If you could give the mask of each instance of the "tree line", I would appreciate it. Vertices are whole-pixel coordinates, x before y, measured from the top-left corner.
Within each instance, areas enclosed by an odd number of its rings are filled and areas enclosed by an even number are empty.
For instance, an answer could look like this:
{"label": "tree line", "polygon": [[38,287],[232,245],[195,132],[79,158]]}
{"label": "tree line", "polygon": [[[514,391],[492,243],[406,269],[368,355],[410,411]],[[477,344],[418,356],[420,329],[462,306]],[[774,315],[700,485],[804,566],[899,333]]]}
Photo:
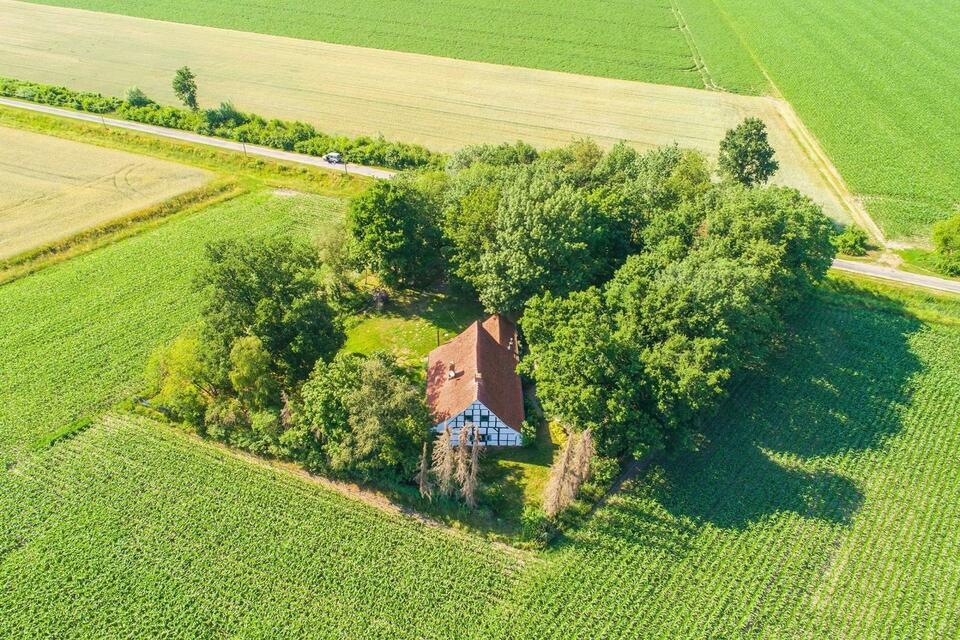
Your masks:
{"label": "tree line", "polygon": [[238,110],[228,101],[221,102],[217,108],[200,109],[196,77],[186,66],[177,71],[171,85],[183,108],[158,104],[137,87],[130,88],[124,98],[105,96],[98,93],[76,91],[62,87],[0,77],[0,95],[46,104],[106,115],[111,114],[124,119],[252,144],[317,156],[333,151],[339,152],[345,162],[385,167],[399,170],[429,166],[442,166],[445,157],[419,145],[389,141],[381,137],[360,136],[354,138],[326,134],[303,122],[267,118]]}

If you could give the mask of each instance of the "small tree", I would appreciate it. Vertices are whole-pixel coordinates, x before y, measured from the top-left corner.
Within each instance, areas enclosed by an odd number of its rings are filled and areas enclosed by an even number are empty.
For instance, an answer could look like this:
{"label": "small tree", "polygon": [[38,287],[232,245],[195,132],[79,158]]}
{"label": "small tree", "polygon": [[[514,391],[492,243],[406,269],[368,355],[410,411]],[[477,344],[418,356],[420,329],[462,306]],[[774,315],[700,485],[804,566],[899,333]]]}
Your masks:
{"label": "small tree", "polygon": [[869,239],[865,231],[854,225],[848,225],[842,233],[836,234],[833,238],[833,242],[834,246],[839,253],[852,256],[862,256],[866,254],[867,248],[867,244]]}
{"label": "small tree", "polygon": [[940,222],[933,226],[933,240],[937,256],[938,267],[949,275],[960,276],[960,213],[949,219]]}
{"label": "small tree", "polygon": [[142,107],[152,103],[153,101],[137,86],[128,88],[125,99],[127,104],[133,107]]}
{"label": "small tree", "polygon": [[569,503],[569,478],[573,461],[573,450],[575,438],[573,432],[569,432],[559,454],[551,467],[549,478],[545,489],[544,502],[544,511],[548,517],[553,518],[563,510]]}
{"label": "small tree", "polygon": [[779,167],[779,163],[774,158],[775,153],[768,141],[766,127],[759,118],[748,118],[736,127],[728,131],[721,142],[718,162],[721,173],[727,178],[746,186],[766,183]]}
{"label": "small tree", "polygon": [[378,275],[385,284],[391,287],[423,287],[432,283],[442,269],[442,235],[436,219],[437,215],[429,199],[412,184],[390,180],[379,181],[352,199],[348,215],[348,229],[354,241],[358,260],[366,267]]}
{"label": "small tree", "polygon": [[437,436],[432,453],[433,467],[433,473],[438,483],[438,489],[440,494],[448,497],[453,495],[455,489],[454,478],[456,466],[456,454],[452,445],[452,433],[450,428],[447,424],[442,433]]}
{"label": "small tree", "polygon": [[188,66],[184,66],[177,70],[172,82],[172,87],[175,94],[187,108],[195,111],[198,109],[197,94],[197,88],[195,76]]}
{"label": "small tree", "polygon": [[469,473],[469,453],[468,448],[469,435],[472,428],[472,423],[465,423],[460,429],[458,435],[458,441],[456,451],[456,461],[455,478],[457,483],[462,487],[467,480]]}
{"label": "small tree", "polygon": [[476,493],[478,485],[479,465],[479,458],[483,445],[480,441],[479,436],[479,428],[474,425],[469,434],[471,441],[471,452],[469,462],[469,470],[461,487],[461,493],[467,506],[471,508],[475,508],[477,504]]}
{"label": "small tree", "polygon": [[419,470],[416,479],[421,497],[432,500],[433,492],[433,488],[429,478],[430,469],[428,462],[428,444],[424,441],[420,462]]}

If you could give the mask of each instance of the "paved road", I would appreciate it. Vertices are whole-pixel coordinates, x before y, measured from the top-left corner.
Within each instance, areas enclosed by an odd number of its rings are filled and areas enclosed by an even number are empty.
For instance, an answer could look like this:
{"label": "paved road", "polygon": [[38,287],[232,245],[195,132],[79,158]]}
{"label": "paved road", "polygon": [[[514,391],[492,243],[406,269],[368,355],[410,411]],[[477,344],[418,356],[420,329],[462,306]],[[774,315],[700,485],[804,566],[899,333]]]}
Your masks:
{"label": "paved road", "polygon": [[926,288],[960,294],[960,281],[946,279],[910,273],[891,268],[872,264],[836,259],[833,263],[833,267],[839,270]]}
{"label": "paved road", "polygon": [[392,171],[360,165],[339,165],[329,163],[318,157],[232,141],[174,129],[105,117],[95,114],[76,111],[0,97],[0,105],[8,106],[63,117],[150,134],[186,142],[200,144],[272,159],[308,165],[330,170],[375,178],[389,179],[396,173]]}

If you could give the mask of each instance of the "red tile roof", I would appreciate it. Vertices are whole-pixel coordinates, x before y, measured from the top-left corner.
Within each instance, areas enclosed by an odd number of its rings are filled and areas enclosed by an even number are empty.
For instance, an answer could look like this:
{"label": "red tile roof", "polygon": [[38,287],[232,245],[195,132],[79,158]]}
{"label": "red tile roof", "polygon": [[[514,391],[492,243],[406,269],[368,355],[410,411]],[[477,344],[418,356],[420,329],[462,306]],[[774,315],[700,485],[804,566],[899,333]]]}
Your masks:
{"label": "red tile roof", "polygon": [[[436,348],[429,354],[427,376],[427,399],[435,423],[454,417],[478,400],[510,427],[519,431],[524,418],[521,382],[516,370],[517,331],[515,325],[501,316],[495,314],[482,323],[477,321],[449,342]],[[453,363],[454,377],[449,377],[450,363]]]}

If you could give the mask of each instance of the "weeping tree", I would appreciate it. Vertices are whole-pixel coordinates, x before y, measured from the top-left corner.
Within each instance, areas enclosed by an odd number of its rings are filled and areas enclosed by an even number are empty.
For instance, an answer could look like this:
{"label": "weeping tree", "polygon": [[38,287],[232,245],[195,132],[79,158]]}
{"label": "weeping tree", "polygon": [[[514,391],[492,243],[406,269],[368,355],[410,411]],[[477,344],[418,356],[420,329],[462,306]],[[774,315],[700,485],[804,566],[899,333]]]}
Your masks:
{"label": "weeping tree", "polygon": [[[473,426],[470,432],[471,443],[471,451],[469,461],[469,469],[461,486],[461,494],[466,504],[471,508],[475,508],[477,504],[476,494],[478,486],[479,462],[479,456],[484,445],[479,439],[479,427]],[[464,441],[461,439],[461,447]]]}
{"label": "weeping tree", "polygon": [[553,518],[569,506],[577,496],[582,485],[589,477],[591,464],[595,451],[591,430],[587,429],[580,434],[569,432],[566,441],[552,466],[544,498],[544,511],[548,517]]}
{"label": "weeping tree", "polygon": [[575,438],[574,433],[570,432],[551,468],[548,482],[545,489],[544,502],[544,511],[548,517],[553,518],[563,510],[569,504],[568,493],[569,477],[573,461],[573,451]]}
{"label": "weeping tree", "polygon": [[430,471],[428,460],[428,447],[427,442],[424,442],[421,455],[419,469],[416,479],[421,497],[427,498],[432,500],[433,492],[433,487],[429,477]]}
{"label": "weeping tree", "polygon": [[453,496],[455,489],[455,472],[457,464],[456,453],[452,444],[452,432],[448,424],[441,433],[437,436],[432,453],[432,472],[438,484],[438,490],[441,495],[448,497]]}

